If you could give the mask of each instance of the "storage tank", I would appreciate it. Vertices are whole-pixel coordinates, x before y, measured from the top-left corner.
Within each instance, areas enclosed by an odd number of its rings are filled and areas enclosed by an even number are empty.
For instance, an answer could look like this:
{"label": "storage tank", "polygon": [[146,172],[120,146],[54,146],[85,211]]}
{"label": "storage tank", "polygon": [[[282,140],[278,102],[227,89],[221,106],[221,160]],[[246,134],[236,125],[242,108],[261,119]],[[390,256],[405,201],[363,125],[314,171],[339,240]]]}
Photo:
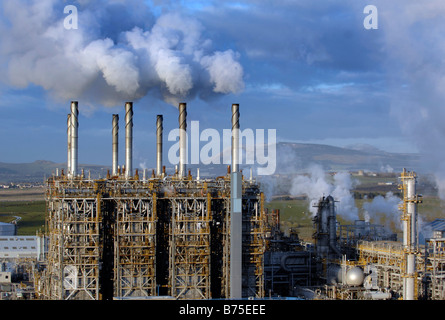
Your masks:
{"label": "storage tank", "polygon": [[0,236],[15,236],[17,232],[17,228],[16,224],[0,222]]}
{"label": "storage tank", "polygon": [[353,267],[346,272],[346,284],[352,286],[359,286],[363,284],[364,278],[364,274],[363,270],[359,267]]}

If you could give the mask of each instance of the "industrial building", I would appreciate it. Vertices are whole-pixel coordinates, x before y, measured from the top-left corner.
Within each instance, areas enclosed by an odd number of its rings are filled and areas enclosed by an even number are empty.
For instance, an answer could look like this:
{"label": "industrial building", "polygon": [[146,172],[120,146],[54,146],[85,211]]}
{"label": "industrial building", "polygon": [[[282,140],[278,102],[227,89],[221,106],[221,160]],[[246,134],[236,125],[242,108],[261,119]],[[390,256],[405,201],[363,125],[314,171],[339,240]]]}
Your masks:
{"label": "industrial building", "polygon": [[[119,165],[118,153],[119,115],[113,115],[111,123],[112,168],[106,177],[94,179],[78,168],[78,103],[73,101],[67,119],[67,168],[47,179],[46,198],[47,206],[45,235],[20,237],[9,234],[1,237],[0,299],[99,300],[152,299],[283,299],[287,298],[344,300],[445,299],[445,242],[441,220],[431,223],[432,233],[420,242],[417,225],[417,206],[422,203],[422,197],[416,193],[417,174],[404,170],[400,177],[400,188],[403,195],[400,206],[403,240],[398,242],[397,235],[380,226],[359,220],[347,225],[339,224],[336,214],[336,201],[331,195],[323,196],[316,205],[317,211],[313,218],[313,242],[302,241],[293,228],[286,234],[281,230],[279,210],[266,210],[261,185],[252,178],[246,180],[239,167],[239,105],[232,104],[232,161],[225,175],[206,179],[193,175],[186,167],[186,143],[187,111],[185,103],[179,104],[179,164],[174,173],[168,175],[162,163],[163,143],[163,115],[158,115],[153,124],[157,134],[156,153],[156,169],[149,174],[133,168],[133,103],[125,103],[125,165]],[[4,226],[5,230],[15,233],[11,226]]]}
{"label": "industrial building", "polygon": [[238,155],[239,107],[235,103],[232,107],[232,166],[228,168],[227,175],[211,179],[201,179],[187,173],[185,163],[186,103],[179,104],[180,152],[179,169],[172,175],[166,175],[162,162],[162,115],[156,118],[157,138],[157,170],[149,177],[132,168],[132,144],[133,110],[131,102],[125,103],[125,166],[118,166],[118,115],[112,115],[112,141],[113,159],[112,172],[104,179],[86,179],[84,172],[78,172],[77,156],[78,118],[77,102],[71,102],[71,112],[68,116],[68,167],[66,172],[47,180],[47,234],[49,238],[46,268],[39,274],[38,296],[43,299],[137,299],[165,296],[177,299],[194,299],[264,297],[264,278],[263,265],[265,242],[264,197],[255,181],[243,180],[237,163]]}

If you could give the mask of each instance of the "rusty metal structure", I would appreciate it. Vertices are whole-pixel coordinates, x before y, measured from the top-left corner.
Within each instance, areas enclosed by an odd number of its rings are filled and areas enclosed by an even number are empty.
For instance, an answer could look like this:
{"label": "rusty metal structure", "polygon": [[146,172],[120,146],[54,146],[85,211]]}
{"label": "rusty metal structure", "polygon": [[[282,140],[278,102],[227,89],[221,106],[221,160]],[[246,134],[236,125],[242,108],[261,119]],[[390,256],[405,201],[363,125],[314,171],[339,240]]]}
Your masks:
{"label": "rusty metal structure", "polygon": [[[167,296],[177,299],[196,299],[229,298],[231,294],[231,265],[234,236],[242,240],[238,249],[242,256],[240,289],[242,297],[264,297],[264,274],[265,228],[264,197],[258,184],[252,180],[240,179],[241,203],[240,211],[242,222],[237,235],[232,234],[231,204],[232,174],[229,166],[227,175],[210,179],[201,179],[185,173],[186,168],[181,155],[179,172],[169,175],[165,174],[165,166],[160,173],[160,162],[151,177],[140,177],[138,169],[132,170],[132,103],[126,103],[126,160],[125,167],[117,167],[117,154],[118,116],[113,115],[113,172],[103,179],[91,179],[77,169],[77,102],[73,102],[68,120],[68,152],[69,166],[66,174],[55,175],[47,180],[46,200],[47,204],[46,233],[49,238],[46,268],[40,271],[36,291],[40,299],[89,299],[96,300],[153,298]],[[162,161],[162,117],[158,117],[156,125],[157,131],[157,162]],[[180,127],[185,130],[185,104],[180,104]]]}

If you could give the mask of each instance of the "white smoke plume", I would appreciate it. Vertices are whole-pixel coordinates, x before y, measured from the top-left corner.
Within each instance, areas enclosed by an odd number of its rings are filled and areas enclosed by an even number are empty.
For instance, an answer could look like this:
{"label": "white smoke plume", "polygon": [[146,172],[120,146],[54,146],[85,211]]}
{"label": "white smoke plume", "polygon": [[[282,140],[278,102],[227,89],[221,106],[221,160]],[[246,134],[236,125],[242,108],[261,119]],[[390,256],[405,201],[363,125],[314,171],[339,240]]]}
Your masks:
{"label": "white smoke plume", "polygon": [[397,226],[401,225],[400,224],[400,211],[397,209],[401,201],[400,197],[394,196],[392,192],[388,192],[384,197],[380,195],[376,196],[372,201],[366,202],[363,203],[364,214],[364,218],[366,222],[377,224],[382,224],[387,227],[391,227],[391,223]]}
{"label": "white smoke plume", "polygon": [[127,100],[135,101],[150,93],[174,105],[182,99],[188,99],[197,96],[205,98],[220,94],[237,93],[244,89],[243,69],[239,61],[239,54],[230,49],[221,51],[214,49],[211,40],[205,37],[205,27],[194,18],[177,12],[166,12],[156,18],[144,1],[140,0],[79,0],[72,3],[78,10],[78,29],[65,29],[64,20],[67,16],[64,12],[65,2],[56,0],[3,0],[0,5],[0,66],[5,83],[21,89],[34,84],[48,91],[53,98],[63,101],[76,99],[89,104],[99,103],[106,106],[118,105]]}
{"label": "white smoke plume", "polygon": [[358,210],[355,204],[353,196],[350,191],[353,187],[353,182],[349,173],[345,172],[340,172],[335,175],[332,183],[326,180],[326,174],[320,165],[312,165],[308,167],[309,175],[298,175],[292,182],[291,190],[290,191],[291,195],[306,195],[310,202],[309,209],[313,216],[317,210],[315,207],[322,196],[333,196],[336,203],[337,214],[341,216],[346,220],[353,221],[358,219]]}

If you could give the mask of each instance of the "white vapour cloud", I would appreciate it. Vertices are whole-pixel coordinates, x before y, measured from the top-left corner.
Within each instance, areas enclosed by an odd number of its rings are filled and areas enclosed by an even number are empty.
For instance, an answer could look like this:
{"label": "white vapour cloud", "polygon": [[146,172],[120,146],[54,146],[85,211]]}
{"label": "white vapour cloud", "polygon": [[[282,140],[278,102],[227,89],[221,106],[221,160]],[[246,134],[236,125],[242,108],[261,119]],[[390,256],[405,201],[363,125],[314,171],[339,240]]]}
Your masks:
{"label": "white vapour cloud", "polygon": [[311,165],[309,168],[309,176],[301,175],[293,179],[290,193],[293,195],[299,195],[303,194],[307,196],[310,201],[309,208],[310,212],[314,215],[317,209],[313,206],[317,204],[321,197],[332,195],[336,201],[337,214],[350,221],[358,220],[358,210],[355,204],[353,196],[350,191],[353,187],[353,182],[349,173],[345,172],[340,172],[335,175],[333,183],[326,181],[326,175],[321,166],[317,165]]}
{"label": "white vapour cloud", "polygon": [[445,128],[442,123],[445,116],[445,92],[443,88],[445,84],[445,66],[443,58],[445,54],[445,39],[443,32],[445,25],[445,2],[441,0],[430,0],[424,3],[411,0],[399,0],[395,1],[378,1],[376,4],[379,9],[379,18],[384,37],[387,55],[381,57],[387,66],[388,74],[389,93],[391,100],[391,112],[399,121],[401,127],[406,135],[417,147],[423,157],[422,164],[427,171],[434,173],[440,196],[445,200]]}
{"label": "white vapour cloud", "polygon": [[[364,202],[363,205],[364,213],[364,217],[365,221],[370,222],[377,224],[385,223],[386,227],[390,227],[390,223],[400,224],[400,213],[398,209],[399,204],[401,201],[400,197],[394,196],[392,192],[388,192],[384,197],[380,195],[376,196],[372,201]],[[384,218],[384,221],[381,219]]]}
{"label": "white vapour cloud", "polygon": [[243,68],[238,61],[239,54],[231,50],[219,51],[212,48],[212,41],[205,37],[203,25],[194,18],[176,12],[164,13],[156,19],[142,0],[103,1],[78,1],[73,3],[78,9],[78,29],[65,30],[63,22],[67,15],[63,13],[64,4],[54,0],[4,0],[0,5],[0,36],[2,40],[0,46],[0,67],[5,75],[3,81],[10,85],[23,88],[33,84],[44,88],[55,98],[64,100],[79,99],[86,103],[100,103],[104,105],[116,105],[127,99],[136,100],[148,94],[152,90],[158,91],[164,100],[171,103],[197,95],[222,94],[236,93],[244,89]]}

